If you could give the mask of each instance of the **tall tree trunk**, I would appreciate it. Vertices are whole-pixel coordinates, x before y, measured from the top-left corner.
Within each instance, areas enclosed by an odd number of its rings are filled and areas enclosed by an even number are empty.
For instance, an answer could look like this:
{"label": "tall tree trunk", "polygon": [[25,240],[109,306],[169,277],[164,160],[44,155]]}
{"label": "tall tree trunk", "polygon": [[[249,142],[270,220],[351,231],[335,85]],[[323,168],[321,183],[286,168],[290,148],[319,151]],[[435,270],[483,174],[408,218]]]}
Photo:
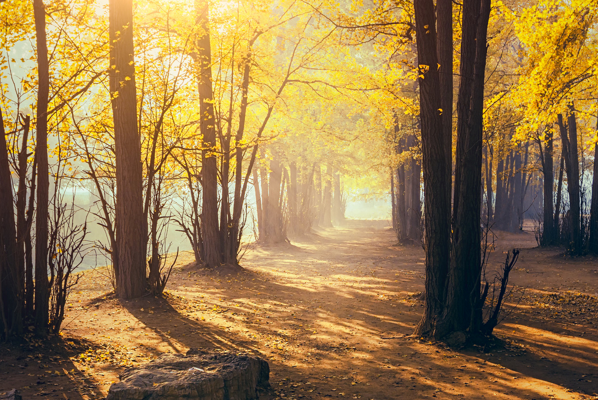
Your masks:
{"label": "tall tree trunk", "polygon": [[31,228],[34,216],[35,208],[36,181],[37,173],[37,158],[34,158],[31,175],[31,185],[29,191],[29,203],[26,215],[28,228],[24,239],[25,249],[25,277],[26,281],[25,288],[26,293],[25,294],[26,314],[28,318],[34,318],[34,290],[35,292],[34,280],[33,243],[32,242]]}
{"label": "tall tree trunk", "polygon": [[[461,156],[457,158],[458,180],[455,184],[455,221],[453,229],[453,250],[448,285],[446,311],[442,325],[437,333],[437,337],[442,337],[449,333],[466,331],[479,332],[482,324],[482,304],[479,304],[481,271],[481,230],[480,226],[481,216],[483,124],[483,113],[486,55],[487,51],[486,40],[491,4],[489,0],[477,0],[463,0],[463,39],[461,65],[462,69],[461,84],[469,91],[459,91],[459,104],[469,103],[470,110],[461,110],[459,118],[466,118],[466,123],[458,122],[462,129],[459,133],[457,145]],[[473,82],[468,82],[470,68],[464,64],[471,64],[473,60]],[[474,30],[474,41],[470,42],[470,30]],[[461,96],[471,97],[467,103]],[[471,54],[475,55],[473,59],[468,58]]]}
{"label": "tall tree trunk", "polygon": [[557,188],[556,201],[554,213],[554,237],[555,243],[560,242],[561,238],[560,231],[560,217],[561,213],[562,193],[563,184],[564,164],[564,157],[562,153],[560,159],[560,160],[558,185]]}
{"label": "tall tree trunk", "polygon": [[[28,312],[27,307],[31,307],[31,311],[33,311],[33,304],[27,305],[27,301],[25,288],[28,283],[25,279],[32,279],[32,276],[26,277],[26,247],[25,242],[30,236],[31,228],[28,223],[26,206],[27,200],[27,160],[29,155],[28,150],[28,144],[30,125],[30,117],[26,116],[23,121],[23,132],[21,148],[18,157],[18,185],[16,207],[16,246],[15,261],[19,276],[19,282],[18,286],[20,293],[20,298],[23,299],[25,306],[25,315],[31,317],[32,313]],[[2,123],[2,119],[0,115],[0,123]]]}
{"label": "tall tree trunk", "polygon": [[[452,161],[452,128],[453,106],[453,0],[437,0],[436,8],[437,16],[438,57],[442,115],[443,131],[445,151],[447,152],[446,161],[446,173],[448,202],[451,203],[451,195],[453,166]],[[448,213],[447,217],[451,222],[451,215]]]}
{"label": "tall tree trunk", "polygon": [[550,246],[554,244],[555,237],[554,232],[554,209],[553,204],[554,198],[553,194],[554,188],[554,172],[553,151],[554,143],[553,134],[551,130],[546,131],[546,144],[542,152],[542,143],[539,141],[543,175],[543,195],[544,199],[543,212],[543,222],[542,245],[545,246]]}
{"label": "tall tree trunk", "polygon": [[457,137],[453,207],[453,221],[456,220],[459,207],[460,185],[462,180],[461,176],[464,157],[463,153],[469,150],[464,147],[466,143],[466,138],[470,131],[469,120],[471,109],[472,93],[474,82],[474,78],[476,54],[476,40],[478,20],[480,12],[480,0],[464,0],[462,12],[462,35],[461,52],[460,81],[457,105],[458,120],[457,125]]}
{"label": "tall tree trunk", "polygon": [[589,236],[588,249],[590,253],[594,254],[598,254],[598,142],[594,147],[594,159],[593,174],[592,193],[590,217],[589,230]]}
{"label": "tall tree trunk", "polygon": [[[412,240],[418,243],[421,239],[421,164],[414,158],[411,159],[411,168],[412,174],[410,196],[411,196],[410,203],[410,211],[409,216],[410,220],[409,227],[409,232],[408,236]],[[446,201],[450,203],[450,196],[448,196]]]}
{"label": "tall tree trunk", "polygon": [[[403,242],[407,237],[407,218],[406,195],[405,172],[405,168],[402,162],[397,168],[397,225],[398,229],[397,231],[397,235],[399,242]],[[404,146],[400,145],[401,152]]]}
{"label": "tall tree trunk", "polygon": [[271,225],[270,218],[271,220],[271,215],[268,184],[268,175],[267,171],[263,166],[260,169],[261,194],[262,214],[263,225],[259,227],[259,236],[261,241],[267,241],[269,237],[269,230]]}
{"label": "tall tree trunk", "polygon": [[13,200],[13,187],[9,162],[9,152],[6,140],[6,134],[1,109],[0,111],[0,337],[8,338],[14,335],[20,335],[22,328],[22,289],[23,283],[19,280],[20,273],[15,259],[16,251],[16,237]]}
{"label": "tall tree trunk", "polygon": [[258,168],[253,168],[253,182],[254,190],[256,201],[256,205],[258,233],[258,237],[255,237],[257,241],[259,238],[259,233],[262,228],[264,222],[263,219],[263,214],[262,201],[260,193],[260,184],[258,176]]}
{"label": "tall tree trunk", "polygon": [[296,162],[291,162],[289,167],[290,173],[290,180],[288,188],[289,219],[289,222],[292,230],[295,230],[297,228],[298,210],[298,190],[297,167]]}
{"label": "tall tree trunk", "polygon": [[425,250],[426,256],[425,309],[424,314],[416,330],[416,334],[421,335],[433,334],[438,320],[443,310],[445,285],[449,262],[449,245],[450,225],[447,216],[450,212],[450,203],[447,196],[448,186],[446,169],[447,161],[446,142],[443,127],[443,119],[439,110],[442,106],[441,99],[436,40],[434,4],[433,0],[418,0],[414,2],[416,26],[417,50],[420,73],[419,83],[421,127],[425,200]]}
{"label": "tall tree trunk", "polygon": [[504,171],[505,160],[498,154],[499,159],[497,164],[496,175],[496,198],[495,203],[494,218],[495,228],[499,229],[500,221],[503,215],[504,205],[505,192]]}
{"label": "tall tree trunk", "polygon": [[200,101],[200,130],[203,138],[202,145],[202,185],[203,189],[202,198],[202,231],[204,247],[204,263],[209,267],[218,267],[222,262],[222,255],[218,219],[218,169],[215,151],[216,145],[216,132],[212,82],[212,65],[209,22],[209,3],[205,0],[196,0],[197,25],[201,28],[201,32],[196,41],[196,62],[198,66],[198,89]]}
{"label": "tall tree trunk", "polygon": [[[237,255],[240,244],[241,234],[240,227],[243,206],[245,199],[243,188],[243,162],[244,150],[242,143],[245,127],[248,103],[248,92],[250,77],[250,70],[252,53],[249,50],[243,67],[243,76],[241,90],[242,95],[240,108],[238,128],[235,138],[235,156],[236,160],[235,183],[233,209],[233,217],[230,238],[231,243],[227,261],[237,263]],[[255,176],[256,169],[252,167]],[[247,175],[251,172],[247,170]]]}
{"label": "tall tree trunk", "polygon": [[33,0],[35,22],[38,72],[38,97],[36,109],[36,124],[37,146],[36,155],[38,166],[36,222],[35,233],[36,237],[35,252],[35,324],[37,333],[42,336],[47,334],[49,316],[48,303],[49,299],[48,268],[48,234],[49,180],[48,155],[47,146],[48,126],[49,67],[46,34],[45,7],[42,0]]}
{"label": "tall tree trunk", "polygon": [[565,163],[567,175],[567,185],[570,203],[569,224],[571,231],[570,243],[572,244],[571,252],[575,255],[581,254],[581,230],[579,180],[579,168],[577,147],[577,131],[575,114],[571,108],[567,122],[567,126],[565,126],[562,115],[558,115],[558,123],[563,144],[563,153],[565,157]]}
{"label": "tall tree trunk", "polygon": [[485,160],[485,169],[486,175],[485,179],[486,185],[486,196],[487,202],[486,207],[488,224],[493,220],[493,201],[494,199],[492,183],[493,157],[493,153],[492,148],[490,144],[485,148],[486,155]]}
{"label": "tall tree trunk", "polygon": [[269,210],[268,212],[269,216],[267,234],[268,232],[267,241],[273,243],[284,241],[287,237],[283,237],[283,222],[281,206],[281,195],[282,173],[282,165],[280,161],[280,156],[276,154],[270,162],[270,171],[268,205]]}
{"label": "tall tree trunk", "polygon": [[394,168],[390,167],[390,176],[391,194],[392,216],[391,214],[392,220],[392,226],[394,231],[396,232],[398,228],[397,215],[397,203],[396,198],[395,181],[394,177],[395,173]]}
{"label": "tall tree trunk", "polygon": [[341,224],[344,218],[342,207],[341,178],[339,171],[333,173],[333,187],[332,210],[332,220],[333,224],[337,225]]}
{"label": "tall tree trunk", "polygon": [[578,140],[576,115],[572,105],[568,119],[569,141],[569,146],[572,171],[570,175],[568,170],[568,184],[570,201],[571,219],[573,248],[574,254],[581,255],[583,250],[582,247],[581,216],[580,203],[580,180],[578,148]]}
{"label": "tall tree trunk", "polygon": [[143,211],[143,179],[140,137],[137,126],[136,89],[135,78],[133,28],[133,0],[110,0],[109,8],[110,36],[110,65],[114,66],[110,71],[110,87],[114,125],[116,157],[116,232],[118,267],[116,292],[121,299],[128,299],[142,296],[146,289],[146,263],[147,223]]}
{"label": "tall tree trunk", "polygon": [[331,167],[328,166],[326,170],[326,177],[323,179],[324,181],[323,197],[321,215],[320,222],[321,226],[329,228],[332,227],[332,185],[330,173]]}
{"label": "tall tree trunk", "polygon": [[514,156],[515,158],[515,167],[513,191],[513,199],[512,206],[513,204],[512,212],[509,217],[509,231],[514,232],[518,230],[519,222],[522,211],[521,206],[523,194],[522,195],[523,176],[522,169],[523,165],[521,155],[517,149]]}

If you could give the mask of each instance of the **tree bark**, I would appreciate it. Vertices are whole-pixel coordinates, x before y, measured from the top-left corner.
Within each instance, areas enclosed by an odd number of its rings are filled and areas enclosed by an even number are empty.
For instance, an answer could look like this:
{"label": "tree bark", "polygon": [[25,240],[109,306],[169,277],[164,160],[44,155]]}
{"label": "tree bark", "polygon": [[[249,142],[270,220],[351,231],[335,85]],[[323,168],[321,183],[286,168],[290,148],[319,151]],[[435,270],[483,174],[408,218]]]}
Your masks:
{"label": "tree bark", "polygon": [[294,231],[297,227],[298,205],[298,190],[297,167],[296,162],[291,162],[289,167],[290,173],[290,181],[288,187],[288,193],[289,215],[289,222],[292,230]]}
{"label": "tree bark", "polygon": [[[20,335],[22,330],[22,284],[19,280],[20,273],[15,259],[16,251],[16,237],[13,200],[13,186],[9,162],[9,152],[6,140],[6,134],[1,109],[0,112],[0,337],[8,338],[14,335]],[[45,278],[47,283],[47,275]]]}
{"label": "tree bark", "polygon": [[109,8],[110,58],[110,88],[111,94],[114,126],[116,157],[116,232],[118,267],[116,292],[121,299],[128,299],[142,296],[146,290],[146,263],[147,223],[143,211],[143,179],[140,137],[137,126],[137,107],[134,58],[133,23],[133,0],[110,0]]}
{"label": "tree bark", "polygon": [[594,147],[594,161],[593,172],[592,193],[590,217],[589,228],[589,236],[588,249],[590,253],[594,254],[598,254],[598,142]]}
{"label": "tree bark", "polygon": [[[408,237],[415,242],[419,242],[421,239],[421,164],[414,158],[411,159],[411,170],[410,211],[409,216],[410,220]],[[450,196],[448,196],[446,201],[450,203]]]}
{"label": "tree bark", "polygon": [[[447,152],[446,159],[446,173],[448,202],[451,203],[452,175],[453,171],[452,154],[452,126],[453,104],[453,0],[437,0],[436,8],[437,16],[438,57],[441,100],[443,131],[445,151]],[[446,217],[451,221],[451,214]]]}
{"label": "tree bark", "polygon": [[554,235],[555,243],[560,241],[560,220],[561,210],[562,194],[564,167],[564,157],[562,153],[560,159],[560,160],[558,185],[557,188],[556,201],[554,213]]}
{"label": "tree bark", "polygon": [[438,109],[442,108],[436,42],[434,0],[418,0],[414,2],[416,26],[417,50],[420,73],[419,84],[423,166],[425,201],[425,246],[426,260],[425,307],[424,314],[416,330],[416,334],[421,335],[433,334],[444,305],[444,291],[449,262],[449,245],[450,225],[447,216],[450,212],[450,203],[447,196],[447,155],[442,116]]}
{"label": "tree bark", "polygon": [[[397,237],[399,242],[403,242],[407,237],[407,214],[406,199],[405,168],[403,163],[401,162],[397,168],[397,217],[396,215],[397,223]],[[398,146],[399,150],[399,155],[404,150],[404,146],[402,144]]]}
{"label": "tree bark", "polygon": [[[460,86],[459,104],[470,104],[469,113],[462,109],[459,118],[467,118],[465,125],[460,119],[459,124],[462,129],[459,133],[457,146],[461,151],[457,161],[457,167],[460,171],[458,183],[455,184],[455,218],[453,230],[453,250],[448,282],[446,313],[436,336],[440,338],[453,332],[462,332],[468,330],[473,333],[479,332],[482,324],[482,304],[480,304],[481,252],[480,244],[481,240],[481,216],[483,125],[483,112],[486,56],[487,52],[486,41],[491,4],[491,0],[481,0],[463,0],[463,42],[461,64],[462,71],[461,84],[464,90]],[[471,64],[470,53],[474,53],[473,72],[473,82],[468,82],[470,68],[465,64]],[[471,29],[476,33],[473,43],[465,39],[469,34]],[[469,96],[471,101],[466,101],[460,96]],[[473,52],[468,47],[473,46]]]}
{"label": "tree bark", "polygon": [[396,198],[395,181],[394,177],[395,173],[394,168],[390,167],[390,176],[391,194],[391,198],[392,212],[391,216],[392,220],[392,226],[394,231],[396,232],[398,228],[397,217],[397,205]]}
{"label": "tree bark", "polygon": [[215,151],[216,145],[216,132],[212,82],[212,65],[209,23],[209,6],[207,0],[196,0],[197,25],[200,27],[201,31],[196,40],[196,48],[197,54],[196,61],[198,70],[198,89],[200,101],[200,130],[203,138],[202,143],[202,185],[203,189],[202,198],[202,231],[204,247],[204,263],[209,267],[218,267],[222,262],[222,253],[218,220],[218,169]]}
{"label": "tree bark", "polygon": [[571,108],[570,114],[567,120],[567,126],[565,126],[562,115],[558,114],[558,123],[560,130],[563,143],[563,152],[565,155],[565,161],[567,176],[567,185],[570,203],[569,222],[571,233],[570,241],[571,247],[570,251],[575,255],[580,255],[582,250],[580,203],[579,180],[579,172],[576,119],[574,111]]}
{"label": "tree bark", "polygon": [[554,144],[553,134],[551,130],[546,131],[546,144],[543,151],[541,142],[539,142],[541,157],[543,176],[543,195],[544,199],[543,214],[543,222],[542,245],[545,246],[551,246],[555,244],[554,225],[554,209],[553,205],[554,177],[554,171],[553,152]]}
{"label": "tree bark", "polygon": [[38,167],[36,222],[35,233],[36,237],[35,248],[35,324],[37,334],[43,336],[47,334],[49,317],[48,304],[49,299],[48,268],[48,226],[49,180],[47,141],[48,127],[49,68],[46,34],[45,7],[42,0],[33,0],[36,35],[38,73],[38,97],[36,109],[36,126],[37,146],[36,155]]}
{"label": "tree bark", "polygon": [[332,220],[333,224],[337,226],[341,224],[344,218],[342,207],[341,179],[340,173],[337,170],[333,175],[333,187],[332,210]]}

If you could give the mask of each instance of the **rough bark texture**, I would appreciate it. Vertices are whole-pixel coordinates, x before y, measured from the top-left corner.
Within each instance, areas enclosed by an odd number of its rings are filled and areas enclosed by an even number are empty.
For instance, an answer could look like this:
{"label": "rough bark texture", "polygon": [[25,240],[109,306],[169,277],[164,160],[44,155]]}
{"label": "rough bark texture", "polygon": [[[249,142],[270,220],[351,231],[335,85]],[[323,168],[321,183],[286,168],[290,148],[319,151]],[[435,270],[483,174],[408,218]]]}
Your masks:
{"label": "rough bark texture", "polygon": [[590,233],[588,247],[589,251],[594,254],[598,254],[598,144],[596,144],[594,150],[594,161],[593,174],[592,195],[591,204],[590,221]]}
{"label": "rough bark texture", "polygon": [[[453,0],[437,0],[436,8],[437,12],[438,61],[440,66],[439,71],[442,110],[444,145],[447,153],[446,160],[446,167],[447,193],[449,204],[451,200],[452,176],[453,169],[452,158],[452,128],[453,106],[453,9]],[[450,224],[450,213],[447,217]]]}
{"label": "rough bark texture", "polygon": [[22,325],[21,321],[22,315],[22,298],[21,291],[22,285],[19,281],[19,273],[15,259],[16,245],[16,236],[13,206],[13,195],[11,173],[9,163],[5,129],[1,111],[0,112],[0,338],[7,338],[21,333]]}
{"label": "rough bark texture", "polygon": [[[543,178],[543,196],[544,200],[543,209],[543,221],[542,246],[550,246],[555,244],[554,213],[553,199],[554,177],[553,146],[553,136],[552,131],[548,130],[546,134],[546,144],[541,154]],[[542,144],[540,143],[540,150],[542,150]]]}
{"label": "rough bark texture", "polygon": [[139,368],[126,371],[121,377],[121,382],[113,384],[110,388],[107,400],[156,399],[166,399],[177,400],[181,398],[203,400],[249,400],[258,399],[258,389],[269,387],[269,367],[267,362],[259,358],[246,355],[237,355],[226,353],[207,353],[191,350],[185,356],[177,355],[165,355]]}
{"label": "rough bark texture", "polygon": [[579,179],[579,168],[577,146],[577,131],[575,114],[571,111],[571,115],[567,118],[567,127],[565,124],[562,115],[558,114],[558,121],[563,147],[563,153],[567,176],[567,186],[569,197],[570,206],[569,217],[570,235],[568,247],[572,254],[577,255],[581,254],[581,248],[582,244],[581,233]]}
{"label": "rough bark texture", "polygon": [[36,156],[38,167],[37,200],[35,232],[36,237],[35,246],[35,319],[36,330],[39,335],[45,335],[47,332],[49,315],[48,314],[49,289],[48,278],[48,231],[49,181],[47,141],[48,131],[48,121],[47,117],[49,89],[49,68],[46,35],[45,8],[42,0],[33,0],[36,31],[36,38],[38,73],[38,97],[36,109],[36,129],[37,143]]}
{"label": "rough bark texture", "polygon": [[[453,251],[449,275],[446,311],[442,324],[437,333],[438,338],[456,332],[470,331],[474,333],[479,331],[482,325],[482,315],[480,302],[481,256],[480,248],[481,234],[480,222],[481,216],[483,124],[484,86],[487,48],[486,44],[487,30],[490,12],[490,0],[477,0],[465,0],[463,4],[463,20],[464,42],[466,33],[473,29],[476,33],[474,42],[467,45],[474,47],[473,84],[468,83],[468,76],[462,76],[461,84],[470,90],[469,94],[460,88],[460,96],[470,96],[470,111],[458,118],[467,118],[467,125],[459,121],[464,130],[459,133],[457,147],[461,150],[456,169],[460,169],[459,180],[455,185],[455,219],[453,229]],[[464,58],[470,56],[471,50],[463,44],[461,62],[462,70],[469,71],[465,64],[471,64],[473,60]],[[467,102],[459,98],[459,104]]]}
{"label": "rough bark texture", "polygon": [[559,173],[559,177],[557,186],[557,190],[555,206],[554,222],[555,236],[555,241],[560,241],[560,220],[562,199],[562,195],[564,168],[564,158],[562,153],[560,159]]}
{"label": "rough bark texture", "polygon": [[196,60],[198,71],[198,89],[200,101],[200,130],[203,138],[202,149],[202,214],[201,218],[204,249],[204,263],[209,267],[218,267],[222,262],[222,255],[218,219],[218,170],[216,154],[214,151],[216,147],[216,136],[215,117],[213,99],[211,49],[209,27],[209,7],[207,1],[196,1],[197,23],[201,30],[196,41]]}
{"label": "rough bark texture", "polygon": [[426,277],[425,288],[426,302],[424,314],[416,330],[417,334],[424,335],[432,332],[443,308],[444,290],[449,261],[449,245],[450,225],[447,216],[450,212],[450,203],[447,196],[446,164],[446,145],[441,114],[439,110],[442,106],[441,101],[436,42],[434,1],[430,0],[418,0],[414,2],[416,26],[417,49],[420,72],[422,76],[419,80],[421,127],[423,159],[423,169],[425,200],[425,231]]}
{"label": "rough bark texture", "polygon": [[110,0],[109,8],[110,36],[110,64],[115,67],[110,69],[110,89],[112,100],[116,156],[116,233],[118,268],[116,291],[119,297],[125,299],[140,297],[146,292],[146,247],[147,223],[143,214],[143,190],[140,136],[137,127],[137,119],[133,31],[133,0]]}
{"label": "rough bark texture", "polygon": [[580,179],[578,149],[578,139],[576,117],[575,112],[571,109],[568,119],[569,141],[570,160],[571,172],[567,171],[568,175],[568,183],[570,204],[572,239],[572,250],[574,254],[581,255],[582,251],[581,213],[580,206]]}
{"label": "rough bark texture", "polygon": [[[412,158],[411,163],[411,179],[410,183],[411,187],[410,192],[410,196],[409,229],[408,237],[412,240],[418,243],[421,239],[421,166],[418,160]],[[450,196],[447,196],[447,202],[450,202]]]}

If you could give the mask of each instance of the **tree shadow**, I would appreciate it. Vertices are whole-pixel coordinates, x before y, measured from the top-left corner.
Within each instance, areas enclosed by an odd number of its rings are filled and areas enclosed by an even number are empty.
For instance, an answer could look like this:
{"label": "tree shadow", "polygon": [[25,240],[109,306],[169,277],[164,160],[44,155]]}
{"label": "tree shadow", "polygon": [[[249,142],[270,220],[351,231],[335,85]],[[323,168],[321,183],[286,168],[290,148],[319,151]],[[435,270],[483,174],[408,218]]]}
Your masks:
{"label": "tree shadow", "polygon": [[93,376],[86,373],[73,363],[73,359],[89,350],[97,347],[96,343],[80,338],[74,337],[52,336],[44,340],[37,339],[32,336],[26,335],[26,339],[16,343],[0,343],[0,394],[16,388],[25,400],[37,396],[43,398],[56,397],[73,400],[94,399],[104,397],[98,387],[100,382]]}

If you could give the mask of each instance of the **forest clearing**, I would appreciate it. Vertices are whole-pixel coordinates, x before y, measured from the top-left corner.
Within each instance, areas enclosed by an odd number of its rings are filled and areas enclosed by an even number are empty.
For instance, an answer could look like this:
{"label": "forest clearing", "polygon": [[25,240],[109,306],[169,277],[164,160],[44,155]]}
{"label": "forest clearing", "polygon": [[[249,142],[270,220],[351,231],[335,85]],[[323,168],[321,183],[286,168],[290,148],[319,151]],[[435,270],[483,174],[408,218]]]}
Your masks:
{"label": "forest clearing", "polygon": [[388,399],[416,398],[519,399],[591,399],[597,397],[598,323],[589,313],[598,311],[598,265],[595,259],[580,261],[564,258],[562,251],[538,249],[532,232],[498,233],[499,237],[490,265],[502,262],[504,249],[516,244],[524,249],[511,280],[516,289],[508,300],[506,320],[497,328],[497,342],[489,346],[455,350],[409,337],[421,316],[423,302],[418,299],[424,284],[424,261],[422,247],[397,245],[388,221],[348,221],[344,227],[323,230],[292,244],[258,247],[249,250],[242,263],[245,271],[219,274],[195,267],[191,253],[184,254],[176,266],[165,299],[149,297],[120,303],[111,293],[111,286],[100,270],[86,271],[70,301],[59,344],[3,353],[0,369],[0,391],[21,387],[24,398],[95,399],[106,395],[110,385],[124,368],[148,361],[163,352],[185,353],[189,348],[209,348],[234,352],[255,352],[271,362],[271,389],[259,399],[314,399],[337,398]]}

